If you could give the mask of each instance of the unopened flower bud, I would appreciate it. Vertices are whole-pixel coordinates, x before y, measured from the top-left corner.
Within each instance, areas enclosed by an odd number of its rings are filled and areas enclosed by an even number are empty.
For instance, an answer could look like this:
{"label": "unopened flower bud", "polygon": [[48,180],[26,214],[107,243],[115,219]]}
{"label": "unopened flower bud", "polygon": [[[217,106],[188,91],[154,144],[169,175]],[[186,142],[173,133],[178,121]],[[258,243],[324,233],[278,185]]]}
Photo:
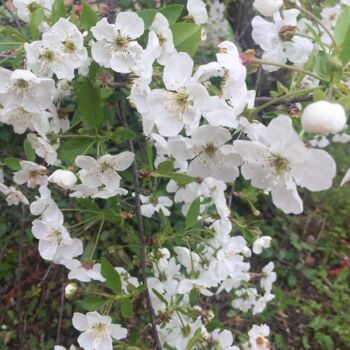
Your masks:
{"label": "unopened flower bud", "polygon": [[78,291],[78,286],[74,281],[73,283],[69,283],[65,288],[65,297],[70,300],[74,298]]}
{"label": "unopened flower bud", "polygon": [[56,184],[60,187],[64,189],[69,189],[73,187],[77,181],[75,174],[68,170],[64,170],[58,169],[60,170],[57,170],[48,178],[49,182],[55,183]]}
{"label": "unopened flower bud", "polygon": [[330,57],[328,61],[328,65],[330,70],[334,72],[342,72],[344,68],[344,64],[343,63],[338,57],[334,56],[335,57]]}
{"label": "unopened flower bud", "polygon": [[308,132],[318,134],[326,135],[331,133],[335,134],[341,131],[345,127],[347,119],[344,108],[340,104],[332,103],[325,101],[318,101],[307,106],[304,111],[301,118],[302,124],[303,129]]}
{"label": "unopened flower bud", "polygon": [[282,6],[283,2],[282,0],[255,0],[253,4],[254,8],[260,13],[265,16],[271,16],[278,11],[281,6]]}

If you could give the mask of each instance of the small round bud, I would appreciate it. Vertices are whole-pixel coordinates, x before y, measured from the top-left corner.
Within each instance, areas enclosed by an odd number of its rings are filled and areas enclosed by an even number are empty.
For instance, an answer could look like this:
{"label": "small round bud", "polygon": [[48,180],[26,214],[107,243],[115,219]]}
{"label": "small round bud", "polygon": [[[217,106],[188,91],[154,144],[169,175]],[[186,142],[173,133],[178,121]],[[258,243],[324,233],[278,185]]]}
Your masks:
{"label": "small round bud", "polygon": [[347,119],[344,108],[340,104],[332,103],[325,101],[320,101],[309,104],[305,109],[303,113],[301,118],[302,124],[303,129],[308,132],[312,133],[325,135],[330,134],[334,134],[339,132],[345,127]]}
{"label": "small round bud", "polygon": [[342,72],[344,68],[344,64],[342,62],[339,58],[335,56],[336,57],[330,57],[328,61],[328,65],[331,71],[336,72]]}
{"label": "small round bud", "polygon": [[271,16],[278,11],[281,6],[282,6],[283,2],[282,0],[255,0],[253,4],[254,8],[260,13],[265,16]]}
{"label": "small round bud", "polygon": [[77,181],[77,179],[74,173],[68,170],[63,170],[59,169],[54,172],[48,179],[48,181],[56,184],[60,187],[64,189],[69,189],[73,187]]}
{"label": "small round bud", "polygon": [[70,300],[74,298],[76,295],[78,291],[78,286],[74,281],[73,283],[69,283],[65,288],[65,297]]}

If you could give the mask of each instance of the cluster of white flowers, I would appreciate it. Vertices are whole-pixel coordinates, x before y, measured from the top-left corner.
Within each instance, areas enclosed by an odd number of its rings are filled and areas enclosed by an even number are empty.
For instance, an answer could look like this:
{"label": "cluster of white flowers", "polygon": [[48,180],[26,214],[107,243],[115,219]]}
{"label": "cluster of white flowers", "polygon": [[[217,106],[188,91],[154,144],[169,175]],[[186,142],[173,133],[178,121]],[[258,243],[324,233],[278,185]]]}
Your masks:
{"label": "cluster of white flowers", "polygon": [[[267,126],[255,120],[250,121],[242,115],[254,107],[255,91],[249,91],[246,84],[247,70],[234,43],[227,41],[219,43],[215,61],[196,67],[190,55],[184,52],[177,52],[168,20],[158,12],[148,30],[148,41],[144,48],[138,40],[145,32],[144,20],[133,12],[119,12],[113,24],[104,18],[91,28],[90,41],[84,43],[84,36],[74,24],[63,17],[44,31],[40,40],[25,44],[26,70],[9,71],[0,67],[0,121],[13,127],[15,133],[22,134],[28,130],[28,139],[36,154],[45,161],[46,166],[27,161],[20,161],[21,170],[14,174],[13,181],[30,189],[39,187],[40,196],[30,203],[30,212],[37,217],[33,222],[32,233],[39,242],[39,253],[45,259],[65,266],[69,271],[68,278],[85,282],[106,280],[101,273],[101,264],[77,259],[83,252],[82,240],[70,236],[63,214],[51,196],[49,185],[54,184],[72,197],[107,198],[128,194],[128,190],[121,187],[121,172],[129,168],[136,156],[130,151],[93,157],[83,154],[76,157],[73,171],[59,168],[50,175],[50,166],[61,167],[56,153],[60,143],[60,133],[69,130],[69,121],[58,117],[56,107],[60,100],[71,93],[69,81],[80,75],[86,76],[92,59],[100,66],[122,74],[130,74],[132,81],[129,98],[140,115],[144,134],[153,140],[156,153],[154,165],[157,169],[163,162],[173,162],[174,173],[196,180],[181,186],[173,178],[165,184],[168,195],[146,192],[141,192],[141,214],[149,219],[158,213],[170,217],[172,206],[179,206],[183,215],[187,215],[194,201],[199,200],[199,220],[211,234],[202,238],[196,248],[180,246],[155,250],[148,258],[152,261],[151,273],[147,280],[153,307],[159,319],[158,331],[162,345],[181,350],[192,344],[205,349],[239,349],[230,330],[209,330],[205,327],[212,316],[210,310],[196,304],[196,296],[215,297],[224,292],[233,296],[232,307],[241,312],[261,313],[273,298],[272,285],[276,278],[273,262],[268,263],[260,272],[252,272],[248,260],[252,254],[259,254],[270,246],[271,240],[268,236],[257,236],[251,246],[234,229],[226,196],[227,189],[241,175],[255,187],[271,193],[273,204],[284,212],[297,214],[303,212],[303,203],[296,186],[313,191],[322,191],[330,188],[336,173],[335,161],[326,151],[309,147],[295,130],[290,117],[283,115],[276,116]],[[294,9],[280,11],[283,1],[256,1],[253,6],[264,16],[272,16],[272,20],[256,16],[252,22],[254,39],[263,51],[264,68],[272,72],[288,61],[302,66],[318,47],[311,39],[298,35],[303,27],[298,19],[301,11]],[[98,312],[74,313],[73,325],[81,334],[77,341],[84,350],[112,350],[112,341],[126,338],[127,330]],[[346,113],[341,105],[322,101],[310,105],[303,111],[302,126],[306,132],[323,135],[338,134],[346,127]],[[268,350],[271,346],[267,338],[270,331],[267,325],[253,325],[243,346],[247,350]],[[188,19],[200,25],[209,22],[205,3],[200,0],[188,0]],[[49,10],[53,1],[40,1],[15,0],[19,17],[26,22],[37,5]],[[0,189],[9,205],[29,204],[28,199],[14,186],[7,187],[1,174]],[[207,27],[210,32],[223,17],[224,7],[217,1],[210,6],[210,16],[215,18]],[[129,283],[137,288],[140,282],[118,266],[124,293]],[[321,14],[326,27],[333,30],[335,8],[325,8]],[[330,44],[324,32],[325,45]],[[158,72],[152,72],[157,63]]]}

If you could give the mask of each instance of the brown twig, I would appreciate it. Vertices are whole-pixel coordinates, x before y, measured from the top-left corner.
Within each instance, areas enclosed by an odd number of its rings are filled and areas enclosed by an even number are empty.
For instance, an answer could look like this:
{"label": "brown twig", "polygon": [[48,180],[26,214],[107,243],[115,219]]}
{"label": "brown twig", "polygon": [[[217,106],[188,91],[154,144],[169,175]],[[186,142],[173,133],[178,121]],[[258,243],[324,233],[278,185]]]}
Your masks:
{"label": "brown twig", "polygon": [[18,245],[18,256],[17,279],[17,298],[16,302],[17,322],[18,322],[17,327],[17,333],[19,348],[23,348],[23,339],[22,316],[22,305],[21,301],[22,295],[22,280],[21,282],[22,274],[22,266],[23,250],[23,246],[24,241],[23,240],[25,233],[25,222],[24,222],[26,214],[26,210],[25,205],[22,204],[21,209],[21,214],[19,234]]}
{"label": "brown twig", "polygon": [[58,325],[57,329],[56,344],[59,344],[60,342],[61,335],[61,331],[63,316],[65,300],[65,294],[64,275],[64,271],[62,271],[61,284],[61,296],[59,314]]}
{"label": "brown twig", "polygon": [[[304,96],[291,98],[287,98],[279,101],[276,101],[276,104],[280,105],[282,104],[286,105],[299,102],[304,102],[312,100],[313,96],[311,95],[308,95]],[[275,98],[269,97],[257,97],[255,100],[255,104],[257,105],[261,105],[265,103],[273,100]]]}
{"label": "brown twig", "polygon": [[[140,242],[141,266],[142,272],[142,276],[143,282],[146,288],[145,292],[147,300],[147,304],[151,319],[152,329],[155,342],[155,350],[162,350],[162,347],[159,338],[157,330],[156,317],[155,312],[153,308],[151,299],[148,287],[147,278],[147,265],[145,251],[145,247],[146,243],[145,239],[143,219],[141,212],[141,203],[140,194],[139,175],[137,163],[136,157],[132,165],[132,170],[134,187],[135,197],[136,213],[138,221],[138,230]],[[120,102],[117,103],[117,108],[121,123],[124,128],[127,128],[128,126],[124,111],[122,106]],[[134,145],[132,140],[128,140],[128,145],[130,152],[135,153]]]}

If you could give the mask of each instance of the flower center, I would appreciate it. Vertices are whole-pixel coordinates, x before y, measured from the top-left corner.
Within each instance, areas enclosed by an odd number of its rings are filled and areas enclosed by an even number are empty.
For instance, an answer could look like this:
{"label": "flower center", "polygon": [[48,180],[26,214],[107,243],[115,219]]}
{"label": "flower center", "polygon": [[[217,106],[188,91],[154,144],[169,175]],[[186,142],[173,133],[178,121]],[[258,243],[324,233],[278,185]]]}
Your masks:
{"label": "flower center", "polygon": [[187,106],[189,101],[188,102],[189,95],[184,92],[177,92],[175,96],[175,100],[178,106],[182,109],[183,108],[184,110]]}
{"label": "flower center", "polygon": [[100,323],[97,323],[92,327],[94,331],[97,336],[101,336],[101,337],[105,335],[106,333],[106,325],[104,323],[98,322]]}
{"label": "flower center", "polygon": [[290,165],[288,160],[282,156],[278,154],[277,154],[270,156],[270,163],[273,168],[274,168],[276,175],[281,176],[290,171]]}
{"label": "flower center", "polygon": [[71,40],[68,40],[63,42],[64,47],[64,51],[67,53],[74,53],[76,51],[76,47],[75,43]]}
{"label": "flower center", "polygon": [[53,62],[55,59],[55,55],[54,51],[51,50],[46,48],[39,56],[39,59],[41,59],[48,62]]}
{"label": "flower center", "polygon": [[34,12],[41,7],[39,3],[35,2],[33,2],[27,5],[27,8],[31,14],[32,13]]}
{"label": "flower center", "polygon": [[279,32],[279,36],[282,42],[283,41],[290,41],[293,37],[296,32],[297,27],[288,25],[282,27]]}
{"label": "flower center", "polygon": [[24,79],[17,79],[14,84],[14,86],[18,91],[23,92],[25,90],[29,87],[29,82]]}
{"label": "flower center", "polygon": [[161,46],[165,44],[167,40],[162,34],[157,34],[158,39],[159,41],[159,45]]}
{"label": "flower center", "polygon": [[154,206],[156,206],[158,203],[158,197],[156,195],[152,194],[149,199],[149,202]]}
{"label": "flower center", "polygon": [[110,163],[106,162],[102,162],[100,165],[100,171],[103,173],[109,170],[112,170],[113,168]]}
{"label": "flower center", "polygon": [[120,32],[118,32],[113,41],[113,44],[112,42],[115,51],[118,51],[126,49],[129,43],[129,39],[127,36],[123,36]]}
{"label": "flower center", "polygon": [[50,240],[55,241],[56,241],[58,245],[62,245],[61,244],[63,240],[61,232],[57,230],[53,231],[52,231],[49,236]]}
{"label": "flower center", "polygon": [[259,338],[256,338],[256,344],[259,346],[263,346],[265,342],[265,338],[261,336],[257,337]]}
{"label": "flower center", "polygon": [[213,158],[217,150],[217,148],[212,144],[207,144],[204,149],[204,153],[210,158]]}

